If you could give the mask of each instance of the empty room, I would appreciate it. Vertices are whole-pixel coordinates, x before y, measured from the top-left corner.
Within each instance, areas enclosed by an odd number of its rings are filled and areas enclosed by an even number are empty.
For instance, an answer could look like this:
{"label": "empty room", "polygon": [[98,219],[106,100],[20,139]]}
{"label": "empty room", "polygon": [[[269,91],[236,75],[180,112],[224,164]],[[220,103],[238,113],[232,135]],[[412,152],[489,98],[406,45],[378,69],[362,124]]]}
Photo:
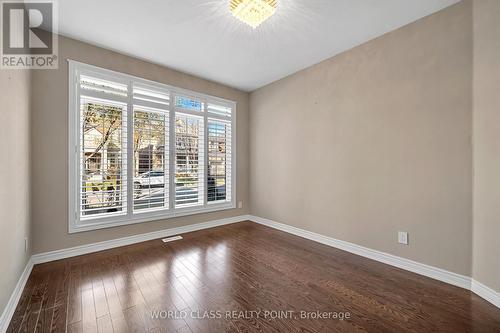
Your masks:
{"label": "empty room", "polygon": [[178,332],[186,333],[259,332],[447,332],[500,333],[500,11],[500,0],[0,0],[0,332]]}

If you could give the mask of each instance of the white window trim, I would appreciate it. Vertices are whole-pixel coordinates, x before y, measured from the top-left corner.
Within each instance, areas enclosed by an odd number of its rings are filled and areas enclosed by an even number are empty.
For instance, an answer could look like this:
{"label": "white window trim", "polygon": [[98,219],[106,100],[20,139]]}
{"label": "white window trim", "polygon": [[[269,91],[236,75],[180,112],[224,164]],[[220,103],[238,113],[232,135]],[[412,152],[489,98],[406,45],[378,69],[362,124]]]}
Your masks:
{"label": "white window trim", "polygon": [[[139,223],[190,215],[232,209],[236,209],[236,106],[236,102],[160,83],[71,60],[67,60],[69,64],[68,149],[69,162],[68,167],[68,192],[68,209],[69,233],[74,233]],[[183,109],[182,113],[191,114],[204,117],[205,134],[205,147],[208,143],[206,129],[208,118],[228,121],[227,117],[207,113],[207,102],[222,104],[232,108],[231,121],[231,198],[230,202],[218,203],[206,203],[207,190],[206,177],[205,175],[205,206],[174,208],[170,205],[168,210],[164,210],[141,212],[133,212],[132,206],[128,206],[127,213],[97,219],[80,221],[78,187],[80,174],[79,121],[80,105],[79,86],[79,76],[81,72],[94,75],[101,78],[107,78],[113,81],[127,84],[129,88],[129,98],[123,98],[126,104],[129,117],[133,111],[131,89],[132,82],[151,86],[169,93],[171,98],[169,109],[169,118],[171,124],[175,122],[175,108],[173,96],[178,95],[193,97],[204,103],[205,107],[202,115],[198,112],[190,112]],[[132,178],[131,168],[134,163],[128,163],[127,177],[127,184],[130,185],[130,178]],[[208,151],[205,151],[205,168],[208,168]],[[133,132],[133,126],[128,125],[128,136]],[[128,196],[133,192],[133,187],[127,186]],[[169,146],[170,160],[172,159],[173,149]],[[168,141],[171,146],[176,142]],[[174,170],[170,170],[170,174],[176,173]],[[172,187],[171,181],[168,187]]]}

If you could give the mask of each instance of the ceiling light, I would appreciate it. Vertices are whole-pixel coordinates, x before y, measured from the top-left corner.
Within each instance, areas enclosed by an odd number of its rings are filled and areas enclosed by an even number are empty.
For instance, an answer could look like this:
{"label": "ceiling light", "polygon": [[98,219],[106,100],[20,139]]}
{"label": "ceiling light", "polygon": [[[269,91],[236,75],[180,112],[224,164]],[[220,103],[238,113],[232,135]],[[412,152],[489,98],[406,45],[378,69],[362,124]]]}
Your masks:
{"label": "ceiling light", "polygon": [[277,4],[277,0],[230,0],[230,9],[234,17],[238,18],[241,21],[249,25],[254,29],[269,18],[276,12]]}

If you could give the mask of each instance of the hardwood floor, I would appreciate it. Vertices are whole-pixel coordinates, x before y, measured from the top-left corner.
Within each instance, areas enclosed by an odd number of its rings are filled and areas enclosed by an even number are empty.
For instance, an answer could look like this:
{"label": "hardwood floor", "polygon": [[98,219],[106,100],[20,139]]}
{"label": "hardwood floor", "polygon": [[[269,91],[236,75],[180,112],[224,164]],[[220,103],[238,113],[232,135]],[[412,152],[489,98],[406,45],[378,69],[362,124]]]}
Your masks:
{"label": "hardwood floor", "polygon": [[[185,239],[166,244],[157,240],[35,266],[32,272],[7,332],[268,332],[500,332],[500,310],[468,291],[250,222],[245,222],[182,235]],[[330,318],[311,318],[317,311],[326,312]],[[310,318],[301,318],[304,310]],[[211,315],[222,318],[202,318]],[[345,319],[333,318],[343,315]]]}

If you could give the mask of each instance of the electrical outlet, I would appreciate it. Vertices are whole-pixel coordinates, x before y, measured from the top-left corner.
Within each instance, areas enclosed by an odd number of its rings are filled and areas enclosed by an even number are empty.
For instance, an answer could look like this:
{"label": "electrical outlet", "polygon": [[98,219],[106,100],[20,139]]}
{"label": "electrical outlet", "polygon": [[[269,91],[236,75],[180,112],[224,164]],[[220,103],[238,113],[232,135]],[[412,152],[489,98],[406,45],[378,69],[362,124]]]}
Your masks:
{"label": "electrical outlet", "polygon": [[240,210],[243,206],[243,203],[244,202],[240,201],[238,203],[238,207]]}
{"label": "electrical outlet", "polygon": [[173,236],[171,237],[170,237],[162,239],[163,242],[166,243],[178,240],[182,240],[184,238],[181,236]]}
{"label": "electrical outlet", "polygon": [[400,232],[402,231],[398,232],[398,243],[402,244],[407,245],[409,244],[408,235],[408,233],[406,232]]}
{"label": "electrical outlet", "polygon": [[25,237],[25,253],[29,252],[28,251],[28,244],[29,246],[28,242],[28,239],[29,238]]}

